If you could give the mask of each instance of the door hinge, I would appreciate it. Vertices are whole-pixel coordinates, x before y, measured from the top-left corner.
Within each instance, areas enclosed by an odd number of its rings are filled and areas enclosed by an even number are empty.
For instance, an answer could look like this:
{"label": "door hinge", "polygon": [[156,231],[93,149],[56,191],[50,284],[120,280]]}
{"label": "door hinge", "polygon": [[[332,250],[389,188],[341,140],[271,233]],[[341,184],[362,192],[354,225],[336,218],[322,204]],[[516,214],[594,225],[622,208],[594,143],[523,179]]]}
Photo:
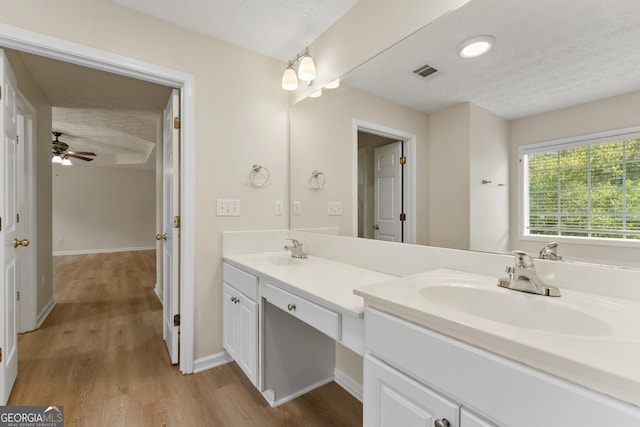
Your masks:
{"label": "door hinge", "polygon": [[19,144],[20,138],[19,140],[19,136],[20,135],[16,136],[16,144]]}
{"label": "door hinge", "polygon": [[0,217],[0,231],[2,231],[2,217]]}
{"label": "door hinge", "polygon": [[17,299],[15,300],[20,301],[20,293],[21,292],[17,291]]}
{"label": "door hinge", "polygon": [[400,221],[406,221],[406,215],[405,213],[401,213],[400,216]]}
{"label": "door hinge", "polygon": [[19,223],[20,221],[20,217],[19,213],[16,213],[16,222]]}
{"label": "door hinge", "polygon": [[180,228],[181,226],[181,220],[180,216],[175,216],[174,219],[174,228]]}
{"label": "door hinge", "polygon": [[2,348],[0,348],[0,362],[2,362]]}
{"label": "door hinge", "polygon": [[400,157],[400,164],[402,165],[406,164],[407,158],[405,156],[401,156],[403,157]]}
{"label": "door hinge", "polygon": [[178,315],[174,315],[174,326],[180,326],[180,314],[176,314]]}
{"label": "door hinge", "polygon": [[[0,101],[2,98],[2,86],[0,86]],[[1,357],[0,360],[1,362]]]}
{"label": "door hinge", "polygon": [[174,129],[180,129],[181,124],[180,117],[175,117],[174,120]]}

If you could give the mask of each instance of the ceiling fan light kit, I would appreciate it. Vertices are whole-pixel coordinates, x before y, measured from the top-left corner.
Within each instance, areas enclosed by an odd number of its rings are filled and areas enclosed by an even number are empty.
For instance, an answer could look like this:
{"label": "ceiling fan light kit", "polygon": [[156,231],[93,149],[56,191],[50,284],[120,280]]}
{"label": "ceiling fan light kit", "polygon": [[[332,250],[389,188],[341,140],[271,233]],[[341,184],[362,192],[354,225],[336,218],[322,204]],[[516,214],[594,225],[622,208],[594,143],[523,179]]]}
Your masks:
{"label": "ceiling fan light kit", "polygon": [[91,161],[95,159],[87,156],[95,156],[98,154],[91,152],[79,152],[69,151],[69,145],[59,139],[63,134],[62,132],[52,131],[53,135],[55,138],[52,142],[52,163],[56,164],[60,164],[64,166],[71,166],[72,164],[70,157],[86,161]]}

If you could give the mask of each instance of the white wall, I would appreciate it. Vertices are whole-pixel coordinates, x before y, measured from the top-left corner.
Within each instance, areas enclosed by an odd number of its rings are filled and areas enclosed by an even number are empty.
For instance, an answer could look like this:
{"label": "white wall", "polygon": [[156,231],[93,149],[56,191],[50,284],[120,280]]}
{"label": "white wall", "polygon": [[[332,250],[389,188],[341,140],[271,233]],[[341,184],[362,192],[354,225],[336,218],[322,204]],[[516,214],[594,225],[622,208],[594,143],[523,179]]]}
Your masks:
{"label": "white wall", "polygon": [[[332,91],[326,89],[322,97],[303,101],[291,107],[290,112],[291,168],[291,201],[301,201],[302,215],[291,215],[291,228],[298,229],[325,227],[338,227],[341,235],[354,236],[357,231],[354,227],[354,187],[357,169],[356,147],[354,143],[354,118],[417,135],[416,153],[417,157],[417,243],[426,244],[429,238],[427,218],[428,172],[424,165],[428,165],[428,150],[429,120],[426,114],[393,103],[353,88],[342,86]],[[308,190],[308,180],[314,168],[326,174],[326,187],[320,191]],[[343,216],[327,216],[327,205],[328,201],[342,201]]]}
{"label": "white wall", "polygon": [[[637,91],[576,106],[510,121],[510,159],[512,165],[518,165],[518,146],[604,131],[640,126],[640,91]],[[558,252],[570,259],[640,267],[640,247],[607,245],[591,244],[573,244],[562,240]],[[511,226],[510,239],[511,247],[537,254],[546,243],[542,240],[526,240],[519,238],[520,228],[518,214],[518,168],[512,168],[510,172]]]}
{"label": "white wall", "polygon": [[52,185],[53,189],[52,210],[54,255],[119,251],[138,249],[154,249],[156,229],[156,178],[154,170],[149,170],[102,167],[80,164],[79,160],[72,166],[53,165]]}

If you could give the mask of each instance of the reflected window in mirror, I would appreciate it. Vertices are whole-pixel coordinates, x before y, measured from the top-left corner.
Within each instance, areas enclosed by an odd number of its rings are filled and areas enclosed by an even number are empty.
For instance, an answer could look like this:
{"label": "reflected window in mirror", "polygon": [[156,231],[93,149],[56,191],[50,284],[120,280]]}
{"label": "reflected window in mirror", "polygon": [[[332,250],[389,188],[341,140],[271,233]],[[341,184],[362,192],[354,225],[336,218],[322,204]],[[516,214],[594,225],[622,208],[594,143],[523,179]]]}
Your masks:
{"label": "reflected window in mirror", "polygon": [[564,237],[579,240],[590,239],[640,242],[640,129],[617,131],[580,137],[523,147],[521,159],[524,182],[524,235]]}

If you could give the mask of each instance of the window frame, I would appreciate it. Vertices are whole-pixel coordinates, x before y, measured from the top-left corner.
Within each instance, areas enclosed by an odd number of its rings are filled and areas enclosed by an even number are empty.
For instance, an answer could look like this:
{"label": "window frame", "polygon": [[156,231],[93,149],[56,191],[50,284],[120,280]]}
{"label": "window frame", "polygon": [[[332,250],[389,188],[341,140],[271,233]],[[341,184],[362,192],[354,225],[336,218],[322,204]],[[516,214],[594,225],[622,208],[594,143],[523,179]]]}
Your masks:
{"label": "window frame", "polygon": [[590,237],[560,236],[528,234],[525,228],[528,222],[529,207],[527,163],[524,156],[548,150],[555,150],[566,149],[609,142],[615,142],[615,140],[640,139],[640,126],[630,127],[599,132],[522,145],[518,146],[517,159],[518,180],[517,193],[518,239],[524,241],[548,242],[553,241],[581,245],[629,247],[640,248],[640,239],[631,240],[625,239]]}

